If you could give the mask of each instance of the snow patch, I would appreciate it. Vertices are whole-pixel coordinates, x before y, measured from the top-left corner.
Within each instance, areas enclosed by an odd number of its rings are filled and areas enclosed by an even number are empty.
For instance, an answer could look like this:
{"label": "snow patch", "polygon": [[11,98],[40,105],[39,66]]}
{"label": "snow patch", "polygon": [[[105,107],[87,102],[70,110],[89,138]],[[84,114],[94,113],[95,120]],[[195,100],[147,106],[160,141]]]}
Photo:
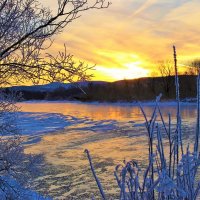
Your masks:
{"label": "snow patch", "polygon": [[62,130],[67,127],[74,128],[76,128],[76,130],[83,130],[97,131],[101,132],[103,130],[112,130],[117,128],[118,124],[119,123],[115,120],[98,120],[100,121],[93,120],[87,117],[79,118],[68,115],[64,115],[57,113],[44,113],[20,112],[18,113],[17,124],[18,128],[19,128],[22,135],[27,135],[32,136],[32,141],[35,140],[39,140],[39,137],[33,138],[34,136],[38,136],[41,134],[53,132],[60,130]]}
{"label": "snow patch", "polygon": [[72,117],[68,116],[65,116],[61,114],[53,113],[33,113],[19,112],[18,115],[17,121],[17,125],[20,130],[22,135],[36,135],[47,132],[52,132],[57,130],[61,130],[68,126],[72,123]]}
{"label": "snow patch", "polygon": [[27,189],[20,185],[17,181],[10,177],[6,176],[1,176],[0,178],[1,184],[3,184],[6,186],[1,188],[0,189],[0,194],[1,200],[13,199],[22,200],[52,200],[51,198],[42,196],[36,192],[33,191],[29,189]]}

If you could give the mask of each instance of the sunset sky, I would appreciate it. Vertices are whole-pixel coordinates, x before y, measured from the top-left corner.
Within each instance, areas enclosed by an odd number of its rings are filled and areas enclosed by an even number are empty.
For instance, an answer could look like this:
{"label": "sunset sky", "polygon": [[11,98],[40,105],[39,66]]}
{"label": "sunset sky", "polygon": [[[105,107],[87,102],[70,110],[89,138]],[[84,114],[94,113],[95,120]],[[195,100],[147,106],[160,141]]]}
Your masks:
{"label": "sunset sky", "polygon": [[[198,0],[112,0],[112,4],[109,8],[102,10],[93,10],[82,13],[82,17],[78,19],[65,28],[64,32],[56,37],[54,45],[50,49],[51,52],[62,50],[64,42],[66,43],[69,53],[71,53],[79,59],[85,61],[90,64],[96,64],[96,69],[94,73],[94,80],[101,80],[112,81],[122,79],[130,79],[140,77],[149,76],[151,72],[156,70],[156,62],[160,60],[172,58],[172,44],[176,45],[178,53],[179,64],[183,64],[190,59],[197,58],[200,56],[200,46],[199,42],[200,32],[200,1]],[[56,0],[46,0],[41,2],[45,5],[49,5],[53,11]]]}

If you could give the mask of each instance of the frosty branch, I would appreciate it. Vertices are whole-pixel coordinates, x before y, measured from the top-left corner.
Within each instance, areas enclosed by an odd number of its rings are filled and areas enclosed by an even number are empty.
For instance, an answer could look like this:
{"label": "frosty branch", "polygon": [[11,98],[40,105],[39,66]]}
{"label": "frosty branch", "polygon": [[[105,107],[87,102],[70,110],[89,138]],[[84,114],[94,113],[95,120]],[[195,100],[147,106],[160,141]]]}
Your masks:
{"label": "frosty branch", "polygon": [[[80,79],[86,78],[84,71],[90,68],[82,63],[76,65],[74,61],[72,61],[72,55],[60,54],[60,60],[58,66],[58,57],[54,58],[48,55],[43,57],[46,49],[51,45],[53,36],[60,33],[67,25],[79,17],[85,11],[92,9],[100,9],[107,8],[111,3],[104,0],[97,0],[93,1],[83,0],[58,0],[57,4],[58,8],[56,13],[53,15],[49,8],[44,7],[36,0],[4,0],[0,2],[0,62],[1,82],[8,84],[14,76],[17,80],[15,81],[28,80],[34,80],[34,83],[40,80],[52,81],[52,77],[62,77],[62,81],[65,77],[66,81],[70,81],[75,73],[75,77],[81,75]],[[69,64],[65,62],[69,60]],[[52,66],[54,70],[50,69]]]}

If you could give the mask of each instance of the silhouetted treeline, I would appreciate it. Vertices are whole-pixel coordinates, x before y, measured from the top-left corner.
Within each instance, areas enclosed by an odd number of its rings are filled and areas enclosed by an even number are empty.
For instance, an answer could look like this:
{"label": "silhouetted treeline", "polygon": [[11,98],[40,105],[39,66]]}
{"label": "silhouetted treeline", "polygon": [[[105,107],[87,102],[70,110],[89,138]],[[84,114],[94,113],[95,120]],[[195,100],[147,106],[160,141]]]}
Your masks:
{"label": "silhouetted treeline", "polygon": [[[153,100],[158,95],[162,92],[162,99],[168,100],[175,99],[175,88],[174,83],[175,79],[173,75],[169,77],[158,77],[142,78],[131,80],[124,80],[111,83],[107,83],[106,85],[100,85],[96,86],[91,83],[86,89],[87,97],[87,101],[107,101],[111,102],[122,101],[127,101],[129,102],[139,100]],[[187,98],[194,98],[196,94],[196,75],[179,75],[180,85],[180,96],[182,99]]]}
{"label": "silhouetted treeline", "polygon": [[[71,100],[90,101],[94,101],[105,102],[103,101],[112,102],[122,101],[129,102],[139,100],[152,100],[161,93],[163,94],[162,99],[167,100],[171,99],[175,99],[175,95],[174,76],[170,76],[166,77],[156,77],[142,78],[130,80],[123,80],[110,83],[105,81],[103,84],[95,84],[95,82],[89,82],[86,86],[81,88],[86,92],[84,94],[80,89],[76,87],[72,87],[68,88],[60,87],[52,91],[24,91],[22,90],[17,92],[22,94],[22,99],[25,100]],[[194,98],[196,94],[196,75],[179,75],[180,87],[180,95],[182,99],[187,98]],[[11,89],[4,90],[9,93]]]}

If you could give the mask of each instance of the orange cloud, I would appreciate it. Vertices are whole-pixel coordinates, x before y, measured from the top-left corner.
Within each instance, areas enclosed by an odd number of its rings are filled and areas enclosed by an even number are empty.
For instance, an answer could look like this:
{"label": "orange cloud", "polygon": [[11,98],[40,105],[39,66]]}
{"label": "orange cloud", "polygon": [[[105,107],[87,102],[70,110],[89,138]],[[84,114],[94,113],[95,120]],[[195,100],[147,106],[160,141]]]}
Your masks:
{"label": "orange cloud", "polygon": [[[198,10],[200,6],[199,0],[183,0],[181,1],[167,0],[160,1],[156,0],[149,0],[145,1],[131,0],[124,1],[120,0],[114,0],[109,8],[104,10],[94,10],[83,13],[82,17],[70,24],[62,34],[58,35],[55,39],[55,43],[49,51],[52,52],[57,51],[66,43],[70,53],[74,54],[77,58],[85,61],[90,64],[96,64],[96,69],[94,73],[95,79],[102,80],[114,80],[126,78],[135,78],[141,76],[146,76],[156,69],[154,63],[159,60],[172,58],[172,45],[177,45],[178,59],[180,64],[189,59],[200,57],[200,45],[198,41],[200,33],[199,23],[200,13]],[[53,2],[53,0],[49,1],[47,2]]]}

